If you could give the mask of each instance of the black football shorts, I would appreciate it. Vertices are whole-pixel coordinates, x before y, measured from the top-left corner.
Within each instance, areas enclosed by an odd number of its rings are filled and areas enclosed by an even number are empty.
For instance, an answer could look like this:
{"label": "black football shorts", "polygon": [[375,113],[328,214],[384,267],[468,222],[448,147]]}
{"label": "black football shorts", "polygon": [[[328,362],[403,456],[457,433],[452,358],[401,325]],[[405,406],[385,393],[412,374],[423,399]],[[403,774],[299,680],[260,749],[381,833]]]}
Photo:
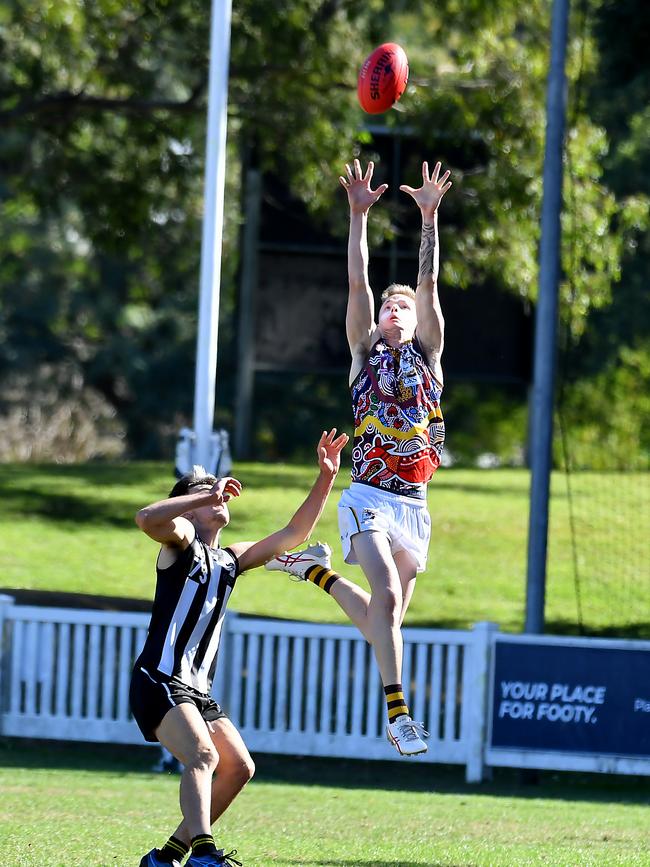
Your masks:
{"label": "black football shorts", "polygon": [[130,705],[133,716],[146,741],[155,742],[159,740],[154,733],[169,710],[182,703],[191,703],[197,708],[206,722],[228,717],[224,711],[211,697],[188,686],[175,677],[170,680],[161,679],[140,666],[136,666],[133,672],[130,685]]}

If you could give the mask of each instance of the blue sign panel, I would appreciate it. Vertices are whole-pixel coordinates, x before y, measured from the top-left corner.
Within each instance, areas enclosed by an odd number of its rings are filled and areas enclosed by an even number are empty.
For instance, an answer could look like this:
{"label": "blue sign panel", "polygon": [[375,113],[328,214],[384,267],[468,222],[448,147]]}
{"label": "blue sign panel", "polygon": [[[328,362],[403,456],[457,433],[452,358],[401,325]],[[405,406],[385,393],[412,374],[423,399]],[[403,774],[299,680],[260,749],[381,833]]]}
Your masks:
{"label": "blue sign panel", "polygon": [[621,649],[572,645],[531,644],[496,640],[494,678],[492,689],[491,747],[500,748],[603,754],[634,757],[650,757],[650,651],[641,649]]}

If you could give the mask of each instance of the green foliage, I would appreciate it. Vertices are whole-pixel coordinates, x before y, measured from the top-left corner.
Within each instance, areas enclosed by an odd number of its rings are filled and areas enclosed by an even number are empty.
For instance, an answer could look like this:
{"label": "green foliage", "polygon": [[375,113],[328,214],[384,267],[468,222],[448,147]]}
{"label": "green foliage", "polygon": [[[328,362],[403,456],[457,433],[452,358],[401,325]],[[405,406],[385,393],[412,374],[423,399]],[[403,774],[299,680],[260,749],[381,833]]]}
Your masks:
{"label": "green foliage", "polygon": [[[131,451],[142,456],[169,453],[176,429],[189,419],[192,400],[202,208],[210,8],[197,0],[87,0],[50,3],[10,0],[0,14],[0,380],[17,371],[29,379],[35,369],[71,364],[117,413]],[[315,218],[343,237],[347,218],[336,179],[346,158],[373,155],[376,147],[354,98],[359,62],[374,45],[391,37],[407,46],[411,69],[409,89],[394,111],[372,121],[414,130],[421,146],[406,168],[409,180],[417,180],[421,158],[440,158],[454,170],[454,185],[441,222],[444,283],[468,289],[490,284],[534,301],[537,289],[537,254],[551,6],[544,0],[527,3],[448,0],[389,4],[374,0],[287,0],[281,4],[246,0],[233,6],[229,101],[229,134],[219,362],[224,392],[232,396],[242,166],[253,164],[282,179]],[[566,155],[562,312],[574,340],[580,340],[595,311],[617,305],[611,287],[618,279],[633,286],[638,300],[647,284],[647,255],[650,120],[645,46],[639,41],[648,13],[643,0],[586,0],[574,11],[569,49],[570,108]],[[371,225],[372,245],[399,234],[400,206],[379,210]],[[637,323],[627,345],[648,332],[647,322]],[[232,402],[221,410],[229,422]]]}
{"label": "green foliage", "polygon": [[526,439],[527,406],[525,388],[508,388],[464,382],[450,385],[445,394],[444,412],[448,431],[445,450],[457,466],[474,466],[477,455],[492,454],[499,465],[522,466],[524,462],[524,451]]}
{"label": "green foliage", "polygon": [[[650,429],[647,421],[650,416],[650,349],[647,345],[632,347],[621,346],[618,355],[603,369],[593,376],[579,380],[566,389],[565,398],[560,405],[562,423],[567,431],[570,468],[574,470],[586,469],[599,470],[647,470],[650,466]],[[559,466],[565,463],[558,442],[556,459]]]}
{"label": "green foliage", "polygon": [[[0,44],[0,119],[4,132],[0,145],[0,231],[4,255],[0,257],[1,329],[0,372],[70,359],[82,369],[87,382],[109,399],[126,425],[130,449],[142,455],[160,453],[191,408],[201,225],[209,23],[209,8],[195,0],[41,4],[18,0],[4,8]],[[234,4],[230,80],[230,127],[224,247],[222,322],[232,325],[239,225],[239,163],[244,144],[253,144],[263,169],[281,171],[315,211],[321,203],[320,190],[332,187],[358,120],[352,84],[364,47],[350,48],[349,33],[368,9],[358,1],[342,4],[297,0],[276,7],[260,1]],[[226,360],[232,353],[232,328],[224,327],[221,348]],[[164,398],[154,384],[165,382]]]}

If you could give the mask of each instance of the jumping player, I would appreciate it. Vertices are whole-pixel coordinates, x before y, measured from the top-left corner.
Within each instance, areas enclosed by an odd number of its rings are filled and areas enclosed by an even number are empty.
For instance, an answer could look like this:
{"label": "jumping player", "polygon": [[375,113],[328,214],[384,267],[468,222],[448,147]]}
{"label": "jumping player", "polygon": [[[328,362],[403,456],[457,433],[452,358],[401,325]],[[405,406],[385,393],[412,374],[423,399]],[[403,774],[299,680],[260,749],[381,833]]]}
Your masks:
{"label": "jumping player", "polygon": [[242,542],[220,547],[220,532],[229,522],[228,500],[241,495],[241,483],[233,478],[217,479],[198,466],[175,484],[168,498],[145,507],[136,514],[137,526],[161,546],[156,563],[157,583],[148,635],[131,677],[130,699],[133,716],[147,741],[158,741],[184,765],[180,786],[181,823],[161,849],[154,849],[141,859],[140,867],[179,866],[186,854],[191,853],[185,867],[213,867],[217,865],[240,865],[235,850],[227,854],[217,849],[210,828],[254,774],[254,763],[238,731],[210,695],[225,610],[239,574],[259,566],[278,553],[305,543],[318,520],[340,467],[340,454],[349,437],[334,430],[322,434],[317,449],[320,472],[310,492],[285,527],[257,542]]}
{"label": "jumping player", "polygon": [[450,186],[448,170],[440,177],[440,162],[430,174],[427,162],[422,165],[422,186],[417,189],[404,185],[399,188],[411,196],[420,209],[422,221],[417,288],[393,284],[382,293],[377,323],[374,318],[374,301],[368,278],[367,212],[387,189],[386,183],[372,190],[373,162],[363,174],[358,159],[339,180],[347,194],[350,211],[348,254],[349,293],[345,328],[352,358],[349,380],[354,416],[351,486],[340,496],[339,524],[345,562],[360,564],[370,585],[370,594],[330,570],[329,547],[321,545],[271,561],[266,568],[281,569],[317,584],[330,593],[373,647],[386,697],[388,717],[387,738],[403,756],[426,752],[424,726],[412,720],[401,682],[403,647],[401,627],[414,590],[416,573],[425,569],[431,528],[426,502],[427,484],[440,463],[444,439],[444,424],[440,404],[443,381],[441,361],[444,339],[444,322],[437,290],[439,263],[437,218],[440,202]]}

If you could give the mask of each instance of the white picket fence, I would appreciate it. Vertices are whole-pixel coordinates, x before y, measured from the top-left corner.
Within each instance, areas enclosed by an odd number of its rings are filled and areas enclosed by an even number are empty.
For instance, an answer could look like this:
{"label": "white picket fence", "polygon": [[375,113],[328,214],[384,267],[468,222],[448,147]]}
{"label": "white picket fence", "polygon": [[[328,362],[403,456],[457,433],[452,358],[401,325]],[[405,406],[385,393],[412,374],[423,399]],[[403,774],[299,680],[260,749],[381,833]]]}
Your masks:
{"label": "white picket fence", "polygon": [[[354,627],[245,617],[230,611],[226,618],[213,694],[239,729],[251,751],[391,760],[399,757],[385,740],[384,699],[378,672],[368,645]],[[11,597],[0,597],[0,735],[121,743],[143,743],[142,737],[130,715],[128,696],[131,667],[143,644],[149,615],[16,605]],[[478,624],[472,631],[405,629],[403,681],[413,717],[422,721],[430,734],[428,752],[416,761],[465,764],[467,781],[481,780],[488,679],[488,653],[492,624]]]}

